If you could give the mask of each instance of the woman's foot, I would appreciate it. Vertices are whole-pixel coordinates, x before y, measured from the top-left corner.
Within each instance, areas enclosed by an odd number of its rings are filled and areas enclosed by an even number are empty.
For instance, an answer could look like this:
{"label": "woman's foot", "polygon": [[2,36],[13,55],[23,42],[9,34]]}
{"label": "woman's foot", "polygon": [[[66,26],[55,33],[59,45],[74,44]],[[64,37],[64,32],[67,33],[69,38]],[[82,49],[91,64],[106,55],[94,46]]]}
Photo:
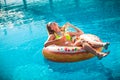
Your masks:
{"label": "woman's foot", "polygon": [[109,45],[111,44],[108,42],[106,42],[104,46],[104,49],[107,50]]}
{"label": "woman's foot", "polygon": [[109,50],[108,52],[102,53],[102,52],[97,55],[99,56],[97,56],[100,61],[103,57],[107,56],[110,52]]}

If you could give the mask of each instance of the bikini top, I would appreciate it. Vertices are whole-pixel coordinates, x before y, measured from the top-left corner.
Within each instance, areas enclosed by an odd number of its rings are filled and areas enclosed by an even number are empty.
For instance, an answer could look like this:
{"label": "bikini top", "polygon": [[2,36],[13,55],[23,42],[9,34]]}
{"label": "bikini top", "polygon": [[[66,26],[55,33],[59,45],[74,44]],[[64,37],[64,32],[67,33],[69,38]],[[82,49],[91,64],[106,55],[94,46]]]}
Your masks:
{"label": "bikini top", "polygon": [[[58,39],[59,39],[63,36],[61,32],[59,33],[54,33],[54,34],[57,40]],[[71,41],[72,38],[71,37],[68,33],[63,34],[65,35],[66,39],[67,40]]]}

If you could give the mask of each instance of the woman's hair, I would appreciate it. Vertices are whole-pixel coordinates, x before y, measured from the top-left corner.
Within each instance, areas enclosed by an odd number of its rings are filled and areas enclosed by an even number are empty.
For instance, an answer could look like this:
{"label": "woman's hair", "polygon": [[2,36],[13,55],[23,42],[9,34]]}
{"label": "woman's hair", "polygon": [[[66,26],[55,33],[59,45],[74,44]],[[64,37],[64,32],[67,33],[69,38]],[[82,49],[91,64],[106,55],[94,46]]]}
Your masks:
{"label": "woman's hair", "polygon": [[[49,34],[54,34],[56,32],[53,30],[51,30],[51,26],[50,28],[51,24],[56,23],[54,22],[51,23],[50,21],[47,25],[48,34],[51,35]],[[60,30],[62,28],[58,26]]]}
{"label": "woman's hair", "polygon": [[54,30],[51,30],[51,26],[50,28],[51,24],[52,23],[48,23],[46,27],[47,27],[48,32],[49,36],[50,34],[54,34]]}

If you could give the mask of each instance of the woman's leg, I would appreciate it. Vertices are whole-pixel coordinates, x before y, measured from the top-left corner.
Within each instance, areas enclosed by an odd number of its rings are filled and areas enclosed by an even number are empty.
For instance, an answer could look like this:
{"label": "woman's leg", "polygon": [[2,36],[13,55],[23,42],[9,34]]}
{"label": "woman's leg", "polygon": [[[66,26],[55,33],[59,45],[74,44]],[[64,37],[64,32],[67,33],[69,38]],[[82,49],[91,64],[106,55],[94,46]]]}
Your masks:
{"label": "woman's leg", "polygon": [[110,43],[109,42],[103,43],[103,42],[91,41],[86,41],[93,47],[97,47],[95,48],[100,47],[105,47],[103,48],[107,49]]}
{"label": "woman's leg", "polygon": [[[105,47],[103,48],[107,49],[110,43],[109,42],[103,43],[102,41],[101,43],[99,39],[91,35],[81,35],[80,37],[80,41],[84,41],[88,43],[93,47]],[[91,36],[91,37],[90,38],[90,36]],[[97,40],[99,41],[96,41]]]}
{"label": "woman's leg", "polygon": [[105,53],[101,52],[99,52],[90,46],[88,43],[84,42],[82,45],[83,48],[88,52],[92,53],[98,57],[100,59],[103,57],[108,55],[109,53],[110,52]]}

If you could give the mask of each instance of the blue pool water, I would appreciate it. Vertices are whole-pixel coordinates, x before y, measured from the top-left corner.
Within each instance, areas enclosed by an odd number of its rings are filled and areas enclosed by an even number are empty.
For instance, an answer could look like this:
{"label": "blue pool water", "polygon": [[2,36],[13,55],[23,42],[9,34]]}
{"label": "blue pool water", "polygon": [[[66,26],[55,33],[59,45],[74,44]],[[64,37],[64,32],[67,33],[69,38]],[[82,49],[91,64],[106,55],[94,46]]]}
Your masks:
{"label": "blue pool water", "polygon": [[[120,80],[120,34],[120,1],[118,0],[64,0],[53,0],[53,2],[45,1],[43,2],[37,1],[29,4],[27,9],[26,11],[21,9],[22,8],[17,9],[17,11],[7,10],[15,13],[15,16],[19,13],[22,17],[17,18],[15,17],[14,16],[10,17],[12,15],[10,14],[6,17],[10,19],[5,21],[1,19],[0,32],[0,80]],[[48,35],[47,37],[46,24],[51,21],[55,21],[61,26],[67,22],[69,22],[73,24],[84,31],[85,33],[89,33],[94,34],[98,36],[102,39],[103,42],[108,41],[111,43],[108,49],[112,52],[109,55],[101,60],[99,60],[95,57],[91,59],[79,62],[69,63],[59,63],[50,61],[45,59],[42,54],[42,51],[44,43],[47,39]]]}

